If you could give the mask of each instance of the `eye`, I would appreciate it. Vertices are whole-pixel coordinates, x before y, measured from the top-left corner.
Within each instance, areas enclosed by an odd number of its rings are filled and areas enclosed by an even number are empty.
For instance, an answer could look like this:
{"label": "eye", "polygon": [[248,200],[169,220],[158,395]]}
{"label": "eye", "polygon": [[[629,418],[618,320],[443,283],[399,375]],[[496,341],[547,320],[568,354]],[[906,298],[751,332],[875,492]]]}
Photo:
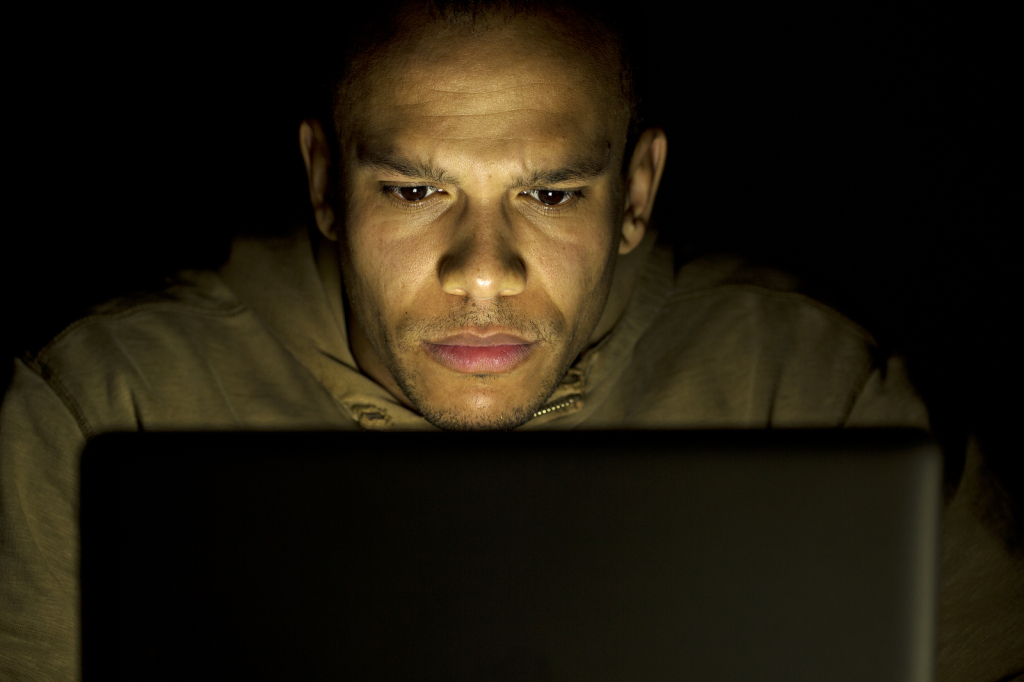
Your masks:
{"label": "eye", "polygon": [[537,189],[524,192],[522,193],[532,197],[545,206],[558,206],[566,204],[581,194],[578,190],[559,190]]}
{"label": "eye", "polygon": [[419,202],[428,197],[444,190],[431,186],[386,186],[382,189],[394,195],[405,202],[414,203]]}

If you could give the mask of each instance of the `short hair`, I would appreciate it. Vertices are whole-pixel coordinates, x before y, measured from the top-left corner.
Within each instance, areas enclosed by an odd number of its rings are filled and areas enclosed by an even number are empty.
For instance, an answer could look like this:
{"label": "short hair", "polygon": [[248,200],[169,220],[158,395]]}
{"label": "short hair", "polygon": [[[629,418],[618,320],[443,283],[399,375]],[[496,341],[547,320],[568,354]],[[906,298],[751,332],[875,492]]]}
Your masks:
{"label": "short hair", "polygon": [[637,90],[634,68],[633,32],[621,14],[615,16],[605,7],[606,3],[582,2],[578,0],[549,0],[542,2],[534,0],[404,0],[387,7],[387,11],[373,10],[345,12],[344,16],[326,21],[325,26],[332,28],[341,27],[342,35],[326,40],[330,50],[324,55],[324,70],[319,85],[314,115],[325,123],[332,122],[325,129],[335,145],[339,140],[338,111],[358,74],[353,67],[361,63],[360,58],[387,44],[404,30],[401,21],[404,7],[427,13],[434,22],[454,26],[476,26],[478,22],[532,15],[566,16],[568,31],[587,38],[595,45],[595,39],[617,53],[619,88],[628,116],[623,174],[629,159],[629,152],[635,144],[641,130],[641,99]]}

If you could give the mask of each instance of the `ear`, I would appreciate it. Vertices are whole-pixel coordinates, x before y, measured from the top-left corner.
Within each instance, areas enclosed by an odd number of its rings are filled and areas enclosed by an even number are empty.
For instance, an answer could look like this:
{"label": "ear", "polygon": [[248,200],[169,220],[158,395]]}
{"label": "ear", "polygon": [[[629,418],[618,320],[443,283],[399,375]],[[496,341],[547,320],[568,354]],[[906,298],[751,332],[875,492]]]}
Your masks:
{"label": "ear", "polygon": [[324,236],[334,241],[338,239],[335,223],[335,216],[331,193],[330,166],[330,150],[324,130],[319,121],[310,118],[300,124],[299,136],[300,148],[307,172],[309,192],[317,227]]}
{"label": "ear", "polygon": [[625,208],[619,250],[620,255],[628,254],[640,243],[645,233],[653,208],[655,197],[665,164],[667,151],[667,137],[662,129],[653,128],[645,131],[640,137],[634,149],[627,173],[625,191]]}

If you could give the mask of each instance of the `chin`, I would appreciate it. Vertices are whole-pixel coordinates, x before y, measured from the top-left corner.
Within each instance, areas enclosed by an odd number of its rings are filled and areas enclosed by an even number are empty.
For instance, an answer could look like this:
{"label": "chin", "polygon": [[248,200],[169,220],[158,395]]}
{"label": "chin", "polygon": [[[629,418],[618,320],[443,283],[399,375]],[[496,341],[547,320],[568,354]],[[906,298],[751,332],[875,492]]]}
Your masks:
{"label": "chin", "polygon": [[517,401],[508,397],[520,392],[508,387],[495,387],[477,387],[477,391],[467,391],[456,400],[452,400],[450,395],[434,396],[410,395],[411,400],[420,414],[432,424],[444,430],[511,430],[529,421],[551,391],[543,392],[542,387],[529,393],[532,399]]}
{"label": "chin", "polygon": [[[516,377],[505,375],[463,375],[455,382],[449,376],[415,372],[406,372],[396,363],[393,375],[399,387],[417,412],[433,425],[444,430],[512,430],[528,422],[556,389],[567,367],[530,368],[533,374],[526,374],[521,367]],[[543,380],[537,382],[538,376],[543,376]]]}
{"label": "chin", "polygon": [[536,410],[531,406],[527,406],[520,409],[504,409],[499,411],[461,410],[447,408],[435,409],[429,406],[422,406],[420,410],[421,415],[435,426],[444,430],[457,431],[510,430],[517,428],[531,419]]}

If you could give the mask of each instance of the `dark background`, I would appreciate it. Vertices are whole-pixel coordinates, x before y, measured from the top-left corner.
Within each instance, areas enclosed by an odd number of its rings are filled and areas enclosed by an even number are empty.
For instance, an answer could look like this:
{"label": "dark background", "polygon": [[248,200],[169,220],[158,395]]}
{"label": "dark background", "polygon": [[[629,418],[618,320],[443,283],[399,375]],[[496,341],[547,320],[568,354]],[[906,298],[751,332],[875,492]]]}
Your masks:
{"label": "dark background", "polygon": [[[905,351],[923,390],[953,418],[981,399],[987,412],[1008,405],[1002,396],[1018,363],[1009,335],[1016,308],[1009,275],[1016,261],[1010,237],[1020,226],[997,208],[1020,178],[1005,167],[1010,88],[1000,74],[1011,51],[998,37],[999,17],[936,15],[824,3],[817,9],[775,6],[755,12],[689,5],[682,9],[631,8],[639,40],[638,71],[648,123],[666,128],[670,142],[668,167],[659,192],[654,224],[687,252],[730,250],[804,275],[811,291],[868,327],[884,345]],[[3,337],[10,355],[43,343],[86,306],[118,293],[149,286],[180,267],[214,267],[225,257],[231,233],[272,232],[304,216],[304,175],[296,133],[321,59],[330,59],[332,24],[308,12],[223,17],[176,13],[33,16],[6,28],[16,53],[11,79],[15,114],[7,127],[8,168],[16,178],[4,231],[4,274],[11,323]]]}

